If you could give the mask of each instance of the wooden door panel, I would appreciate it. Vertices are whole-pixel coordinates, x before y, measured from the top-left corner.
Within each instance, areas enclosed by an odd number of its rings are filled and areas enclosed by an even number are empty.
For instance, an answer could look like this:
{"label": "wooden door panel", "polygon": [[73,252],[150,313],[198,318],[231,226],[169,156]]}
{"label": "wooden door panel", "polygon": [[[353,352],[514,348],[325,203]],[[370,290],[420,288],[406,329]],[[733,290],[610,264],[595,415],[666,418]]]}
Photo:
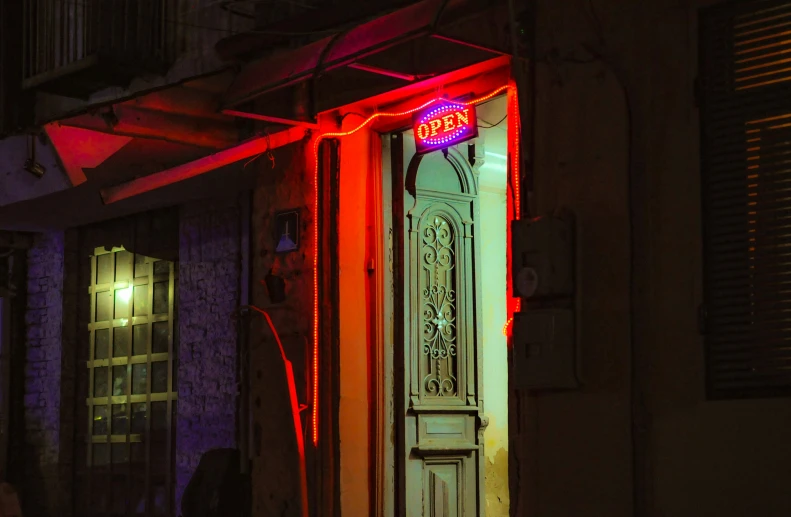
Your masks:
{"label": "wooden door panel", "polygon": [[404,231],[406,266],[404,270],[405,329],[404,344],[406,410],[404,439],[406,516],[453,517],[482,515],[480,505],[483,500],[481,423],[479,327],[475,270],[477,250],[474,245],[475,222],[478,210],[478,177],[462,154],[452,148],[446,153],[438,152],[411,158],[406,177]]}

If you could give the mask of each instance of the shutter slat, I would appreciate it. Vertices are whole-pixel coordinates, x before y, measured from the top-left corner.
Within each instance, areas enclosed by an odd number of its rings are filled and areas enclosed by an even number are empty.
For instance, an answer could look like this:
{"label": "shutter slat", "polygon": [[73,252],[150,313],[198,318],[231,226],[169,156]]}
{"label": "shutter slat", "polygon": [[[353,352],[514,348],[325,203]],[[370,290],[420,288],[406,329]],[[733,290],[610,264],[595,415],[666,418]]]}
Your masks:
{"label": "shutter slat", "polygon": [[780,395],[791,395],[791,0],[747,0],[708,8],[702,11],[700,26],[700,69],[702,89],[701,118],[702,186],[704,245],[704,294],[707,311],[706,332],[707,383],[709,397],[722,398]]}

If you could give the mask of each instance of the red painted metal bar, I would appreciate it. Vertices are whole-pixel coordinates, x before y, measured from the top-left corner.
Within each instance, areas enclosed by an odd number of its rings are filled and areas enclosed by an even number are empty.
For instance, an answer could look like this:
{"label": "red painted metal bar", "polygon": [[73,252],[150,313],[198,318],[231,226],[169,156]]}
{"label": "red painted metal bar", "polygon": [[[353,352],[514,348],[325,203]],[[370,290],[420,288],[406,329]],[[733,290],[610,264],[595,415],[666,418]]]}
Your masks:
{"label": "red painted metal bar", "polygon": [[248,307],[262,314],[266,320],[268,325],[278,344],[286,373],[290,397],[294,428],[300,459],[300,473],[302,509],[301,513],[303,517],[309,516],[305,450],[300,413],[300,409],[297,397],[295,381],[292,364],[287,358],[283,346],[276,329],[268,313],[262,309],[251,305]]}
{"label": "red painted metal bar", "polygon": [[105,204],[113,203],[194,177],[233,163],[303,139],[306,135],[306,129],[296,127],[267,136],[254,138],[241,144],[187,163],[146,176],[141,177],[115,186],[101,189],[100,193]]}

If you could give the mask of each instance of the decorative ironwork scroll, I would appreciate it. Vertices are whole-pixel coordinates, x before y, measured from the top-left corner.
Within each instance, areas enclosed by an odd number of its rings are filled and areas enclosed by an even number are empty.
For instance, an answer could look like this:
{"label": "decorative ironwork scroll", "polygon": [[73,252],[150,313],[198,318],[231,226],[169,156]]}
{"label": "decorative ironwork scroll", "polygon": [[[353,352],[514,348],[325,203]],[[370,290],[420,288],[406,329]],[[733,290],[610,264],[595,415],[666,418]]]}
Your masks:
{"label": "decorative ironwork scroll", "polygon": [[457,392],[456,293],[455,279],[456,273],[455,235],[452,225],[443,217],[438,215],[422,230],[422,247],[421,252],[422,272],[424,280],[422,284],[423,324],[423,354],[424,378],[423,387],[427,396],[455,396]]}

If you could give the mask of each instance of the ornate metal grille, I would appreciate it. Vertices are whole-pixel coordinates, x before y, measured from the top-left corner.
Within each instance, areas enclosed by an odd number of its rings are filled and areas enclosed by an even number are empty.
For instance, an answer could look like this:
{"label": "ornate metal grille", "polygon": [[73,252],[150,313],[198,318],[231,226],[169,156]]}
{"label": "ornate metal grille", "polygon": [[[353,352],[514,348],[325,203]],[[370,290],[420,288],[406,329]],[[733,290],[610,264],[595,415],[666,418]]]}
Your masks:
{"label": "ornate metal grille", "polygon": [[78,491],[78,498],[87,496],[87,500],[78,501],[78,515],[173,515],[173,435],[176,398],[174,327],[174,263],[131,253],[120,247],[109,251],[99,248],[91,258],[90,305],[87,412],[86,490]]}
{"label": "ornate metal grille", "polygon": [[451,224],[444,217],[437,215],[425,227],[423,231],[421,260],[424,279],[422,283],[423,320],[424,388],[427,395],[436,397],[455,396],[457,392],[456,298],[455,273],[456,262],[455,251],[455,235]]}

